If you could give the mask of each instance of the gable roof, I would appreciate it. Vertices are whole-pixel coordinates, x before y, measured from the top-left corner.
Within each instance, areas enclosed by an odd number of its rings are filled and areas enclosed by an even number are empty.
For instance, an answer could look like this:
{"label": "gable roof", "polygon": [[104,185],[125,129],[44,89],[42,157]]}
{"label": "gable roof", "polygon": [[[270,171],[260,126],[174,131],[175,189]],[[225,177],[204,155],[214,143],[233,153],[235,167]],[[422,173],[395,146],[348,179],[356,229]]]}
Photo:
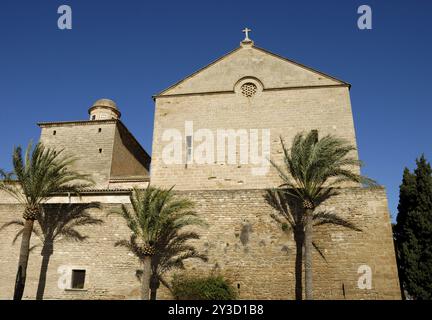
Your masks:
{"label": "gable roof", "polygon": [[153,98],[164,96],[206,93],[229,92],[233,92],[235,83],[241,78],[250,77],[258,78],[264,84],[264,90],[269,89],[278,89],[298,87],[339,86],[346,86],[351,87],[349,83],[297,62],[253,45],[242,45],[219,58],[202,68],[153,96]]}
{"label": "gable roof", "polygon": [[310,71],[318,74],[324,77],[331,79],[335,81],[348,86],[352,86],[349,83],[337,78],[320,71],[317,70],[295,61],[284,57],[262,48],[254,46],[255,48],[256,49],[273,56],[282,60],[296,65],[300,67]]}

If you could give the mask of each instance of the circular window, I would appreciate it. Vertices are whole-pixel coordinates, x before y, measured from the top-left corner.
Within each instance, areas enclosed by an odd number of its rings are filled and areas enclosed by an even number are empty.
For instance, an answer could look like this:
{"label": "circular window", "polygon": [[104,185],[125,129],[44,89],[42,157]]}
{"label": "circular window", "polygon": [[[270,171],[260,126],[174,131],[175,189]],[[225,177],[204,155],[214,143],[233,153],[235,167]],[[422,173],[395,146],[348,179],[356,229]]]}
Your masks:
{"label": "circular window", "polygon": [[244,83],[241,87],[241,91],[243,95],[244,96],[249,98],[254,96],[255,95],[257,91],[257,87],[254,83],[248,82],[249,83]]}

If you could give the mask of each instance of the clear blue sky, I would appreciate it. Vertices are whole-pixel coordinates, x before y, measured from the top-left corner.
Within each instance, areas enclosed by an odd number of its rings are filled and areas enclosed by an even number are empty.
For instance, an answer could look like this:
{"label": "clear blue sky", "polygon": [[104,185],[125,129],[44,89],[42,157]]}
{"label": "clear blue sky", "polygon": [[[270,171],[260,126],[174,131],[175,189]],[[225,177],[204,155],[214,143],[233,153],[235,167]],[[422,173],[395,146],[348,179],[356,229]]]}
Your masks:
{"label": "clear blue sky", "polygon": [[[187,1],[102,1],[0,0],[0,99],[1,115],[0,138],[0,168],[11,168],[11,153],[14,145],[26,145],[30,139],[38,140],[39,130],[35,122],[87,119],[87,109],[97,98],[106,97],[115,100],[123,113],[122,119],[146,150],[151,151],[153,120],[153,103],[151,96],[238,46],[243,35],[240,31],[246,26],[252,29],[251,37],[257,45],[351,83],[351,97],[360,157],[367,164],[362,172],[376,179],[387,188],[392,216],[397,214],[398,190],[404,166],[413,167],[415,159],[423,152],[432,161],[431,137],[432,108],[432,40],[432,1],[419,0],[383,1],[313,0],[291,1],[222,1],[191,0]],[[69,31],[57,29],[57,7],[63,4],[71,5],[73,12],[73,29]],[[362,4],[370,5],[373,12],[373,29],[360,31],[357,27],[357,7]]]}

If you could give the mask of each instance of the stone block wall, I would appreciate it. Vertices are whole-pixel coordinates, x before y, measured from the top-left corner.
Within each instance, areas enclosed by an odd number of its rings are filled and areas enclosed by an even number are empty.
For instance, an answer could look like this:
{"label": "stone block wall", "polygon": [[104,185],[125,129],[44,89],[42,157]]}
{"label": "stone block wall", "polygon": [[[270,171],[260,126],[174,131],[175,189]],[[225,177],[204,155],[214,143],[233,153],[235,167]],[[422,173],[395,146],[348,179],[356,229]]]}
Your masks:
{"label": "stone block wall", "polygon": [[91,175],[96,184],[95,187],[100,188],[107,188],[110,175],[114,140],[116,129],[116,120],[110,121],[90,121],[78,123],[49,123],[41,125],[41,132],[40,141],[50,148],[64,149],[65,153],[78,158],[73,167],[76,170],[82,173]]}
{"label": "stone block wall", "polygon": [[[240,299],[294,299],[295,283],[294,279],[295,245],[292,235],[283,232],[280,225],[270,217],[272,210],[263,199],[263,190],[224,190],[178,191],[179,195],[193,200],[196,204],[196,210],[210,227],[196,230],[202,235],[195,243],[198,248],[209,255],[208,263],[189,261],[186,272],[198,274],[222,273],[238,289]],[[325,260],[314,251],[314,290],[316,299],[400,299],[400,295],[390,221],[384,189],[347,188],[340,191],[340,195],[328,200],[323,208],[333,211],[362,228],[362,233],[335,226],[322,226],[315,229],[314,239],[325,256]],[[140,268],[140,262],[125,249],[113,246],[118,239],[127,239],[130,233],[121,217],[105,215],[127,199],[123,196],[113,195],[109,197],[86,196],[85,201],[110,201],[103,204],[103,210],[92,209],[92,214],[106,222],[100,226],[82,227],[81,232],[89,237],[87,241],[81,242],[60,241],[54,244],[54,252],[50,260],[45,298],[50,299],[139,299],[139,283],[135,276],[136,270]],[[0,259],[0,299],[10,299],[12,295],[19,249],[19,243],[10,245],[17,229],[9,228],[1,231]],[[33,250],[30,259],[25,297],[32,300],[35,296],[41,264],[40,247]],[[70,290],[59,288],[58,281],[71,279],[66,272],[72,268],[87,269],[85,290]],[[21,215],[22,207],[16,204],[0,204],[0,225]],[[360,277],[359,268],[365,265],[372,271],[372,289],[360,289],[357,284]],[[162,299],[171,299],[169,292],[161,287],[157,296]],[[33,238],[32,244],[37,244],[37,239]]]}
{"label": "stone block wall", "polygon": [[110,175],[112,177],[134,176],[149,177],[150,161],[150,157],[121,122],[118,122],[115,134]]}
{"label": "stone block wall", "polygon": [[71,155],[77,159],[73,166],[73,168],[81,173],[89,174],[95,182],[94,188],[99,189],[104,189],[109,187],[111,178],[122,177],[134,177],[149,178],[150,157],[121,122],[117,120],[97,120],[95,121],[63,122],[57,123],[42,123],[40,141],[48,147],[58,149],[64,149],[65,154]]}
{"label": "stone block wall", "polygon": [[[356,146],[356,142],[348,87],[333,87],[327,88],[313,87],[309,88],[290,90],[263,91],[248,99],[238,92],[159,97],[156,101],[151,170],[153,184],[163,186],[176,185],[176,189],[182,190],[195,189],[247,189],[273,187],[280,184],[280,179],[275,169],[267,163],[268,171],[264,171],[264,175],[256,174],[251,170],[264,166],[260,163],[256,164],[249,157],[245,163],[241,163],[240,150],[245,147],[247,157],[252,143],[250,138],[251,130],[258,130],[258,155],[262,156],[263,130],[270,130],[270,151],[269,158],[278,163],[282,163],[283,155],[280,140],[281,135],[289,148],[292,140],[297,133],[318,130],[320,136],[332,134],[347,140],[351,145]],[[196,160],[186,166],[186,132],[185,125],[187,121],[192,122],[194,136],[193,153],[197,152],[196,148],[206,142],[213,146],[213,158],[211,163],[200,164]],[[218,144],[221,140],[228,154],[228,142],[218,139],[217,134],[219,129],[228,130],[243,130],[246,134],[246,142],[242,142],[237,136],[235,155],[236,159],[234,164],[229,164],[227,155],[223,162],[217,160]],[[164,141],[164,134],[174,129],[181,133],[182,164],[167,163],[164,154],[173,140]],[[213,134],[213,139],[196,137],[199,129],[209,130]],[[265,161],[267,156],[262,157]]]}

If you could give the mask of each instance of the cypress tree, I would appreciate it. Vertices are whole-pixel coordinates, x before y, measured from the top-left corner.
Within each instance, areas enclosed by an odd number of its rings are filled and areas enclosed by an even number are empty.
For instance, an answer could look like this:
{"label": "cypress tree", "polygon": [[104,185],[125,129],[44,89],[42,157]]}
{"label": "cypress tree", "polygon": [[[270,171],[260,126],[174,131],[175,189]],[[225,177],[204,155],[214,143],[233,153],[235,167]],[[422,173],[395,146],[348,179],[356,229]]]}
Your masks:
{"label": "cypress tree", "polygon": [[403,174],[402,184],[400,186],[400,191],[398,208],[397,223],[395,228],[396,232],[400,231],[402,230],[397,230],[403,226],[404,226],[408,212],[415,208],[416,198],[416,179],[415,175],[410,172],[408,168],[405,167]]}
{"label": "cypress tree", "polygon": [[432,168],[423,155],[416,161],[417,167],[413,174],[406,167],[404,171],[402,183],[400,187],[400,196],[398,208],[397,224],[394,229],[401,285],[411,298],[418,299],[432,299]]}

